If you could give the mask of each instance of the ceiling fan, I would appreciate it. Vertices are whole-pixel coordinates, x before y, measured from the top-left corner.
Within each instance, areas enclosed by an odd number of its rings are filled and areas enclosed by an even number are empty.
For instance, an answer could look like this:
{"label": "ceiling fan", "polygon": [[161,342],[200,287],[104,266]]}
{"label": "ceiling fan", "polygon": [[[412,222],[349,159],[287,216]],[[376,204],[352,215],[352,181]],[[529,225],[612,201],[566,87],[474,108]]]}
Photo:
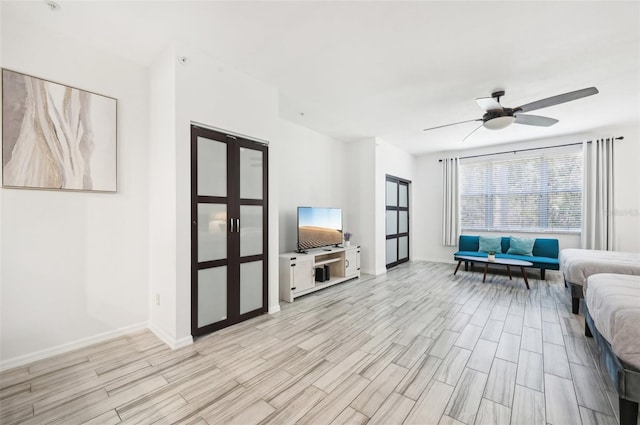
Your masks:
{"label": "ceiling fan", "polygon": [[482,118],[463,121],[424,129],[426,131],[469,122],[480,121],[483,123],[466,136],[463,140],[465,140],[481,127],[493,130],[497,130],[505,128],[513,123],[536,126],[547,127],[557,124],[558,120],[552,118],[534,115],[523,114],[526,112],[544,108],[571,101],[595,94],[599,92],[595,87],[591,87],[554,96],[536,101],[514,108],[505,108],[499,102],[501,97],[505,95],[505,91],[497,91],[492,93],[491,97],[477,98],[476,101],[485,112]]}

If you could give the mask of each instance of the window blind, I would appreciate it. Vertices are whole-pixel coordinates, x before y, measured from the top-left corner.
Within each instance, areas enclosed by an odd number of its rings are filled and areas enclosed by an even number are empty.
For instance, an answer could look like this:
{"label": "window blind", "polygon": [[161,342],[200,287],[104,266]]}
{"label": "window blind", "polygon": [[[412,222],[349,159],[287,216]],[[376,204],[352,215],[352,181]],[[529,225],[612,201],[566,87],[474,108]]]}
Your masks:
{"label": "window blind", "polygon": [[579,146],[568,149],[546,149],[529,155],[501,156],[460,162],[460,213],[462,229],[469,230],[541,232],[580,232],[582,227],[582,202],[583,168],[582,150]]}

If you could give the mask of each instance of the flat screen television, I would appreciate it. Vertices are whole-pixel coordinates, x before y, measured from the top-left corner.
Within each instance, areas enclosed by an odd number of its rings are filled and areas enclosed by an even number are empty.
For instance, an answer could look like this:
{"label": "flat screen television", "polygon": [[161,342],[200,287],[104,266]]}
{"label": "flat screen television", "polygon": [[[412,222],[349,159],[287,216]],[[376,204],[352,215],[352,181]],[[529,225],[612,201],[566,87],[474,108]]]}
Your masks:
{"label": "flat screen television", "polygon": [[298,207],[297,221],[298,225],[298,251],[334,245],[340,245],[342,242],[342,210],[338,208]]}

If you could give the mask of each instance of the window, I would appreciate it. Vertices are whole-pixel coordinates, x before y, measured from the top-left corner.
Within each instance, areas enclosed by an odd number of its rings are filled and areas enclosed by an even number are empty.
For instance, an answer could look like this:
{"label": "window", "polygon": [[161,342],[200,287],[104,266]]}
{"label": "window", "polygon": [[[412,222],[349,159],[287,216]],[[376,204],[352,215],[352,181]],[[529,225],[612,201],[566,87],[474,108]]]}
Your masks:
{"label": "window", "polygon": [[467,230],[542,232],[580,232],[582,225],[582,207],[583,161],[581,148],[573,146],[570,150],[553,148],[516,155],[510,154],[472,160],[463,160],[460,164],[460,213],[462,229]]}

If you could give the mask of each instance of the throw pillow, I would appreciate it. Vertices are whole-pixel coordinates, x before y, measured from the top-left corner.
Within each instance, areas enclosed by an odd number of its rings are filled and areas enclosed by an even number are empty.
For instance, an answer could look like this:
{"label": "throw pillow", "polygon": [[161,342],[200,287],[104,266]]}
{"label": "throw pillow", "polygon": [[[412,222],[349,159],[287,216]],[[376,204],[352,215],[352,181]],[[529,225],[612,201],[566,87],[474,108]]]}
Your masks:
{"label": "throw pillow", "polygon": [[510,247],[506,254],[520,255],[529,256],[533,256],[532,252],[535,241],[535,238],[528,238],[510,237]]}
{"label": "throw pillow", "polygon": [[495,237],[479,236],[479,247],[478,252],[489,252],[493,251],[495,253],[502,253],[501,244],[501,237]]}

